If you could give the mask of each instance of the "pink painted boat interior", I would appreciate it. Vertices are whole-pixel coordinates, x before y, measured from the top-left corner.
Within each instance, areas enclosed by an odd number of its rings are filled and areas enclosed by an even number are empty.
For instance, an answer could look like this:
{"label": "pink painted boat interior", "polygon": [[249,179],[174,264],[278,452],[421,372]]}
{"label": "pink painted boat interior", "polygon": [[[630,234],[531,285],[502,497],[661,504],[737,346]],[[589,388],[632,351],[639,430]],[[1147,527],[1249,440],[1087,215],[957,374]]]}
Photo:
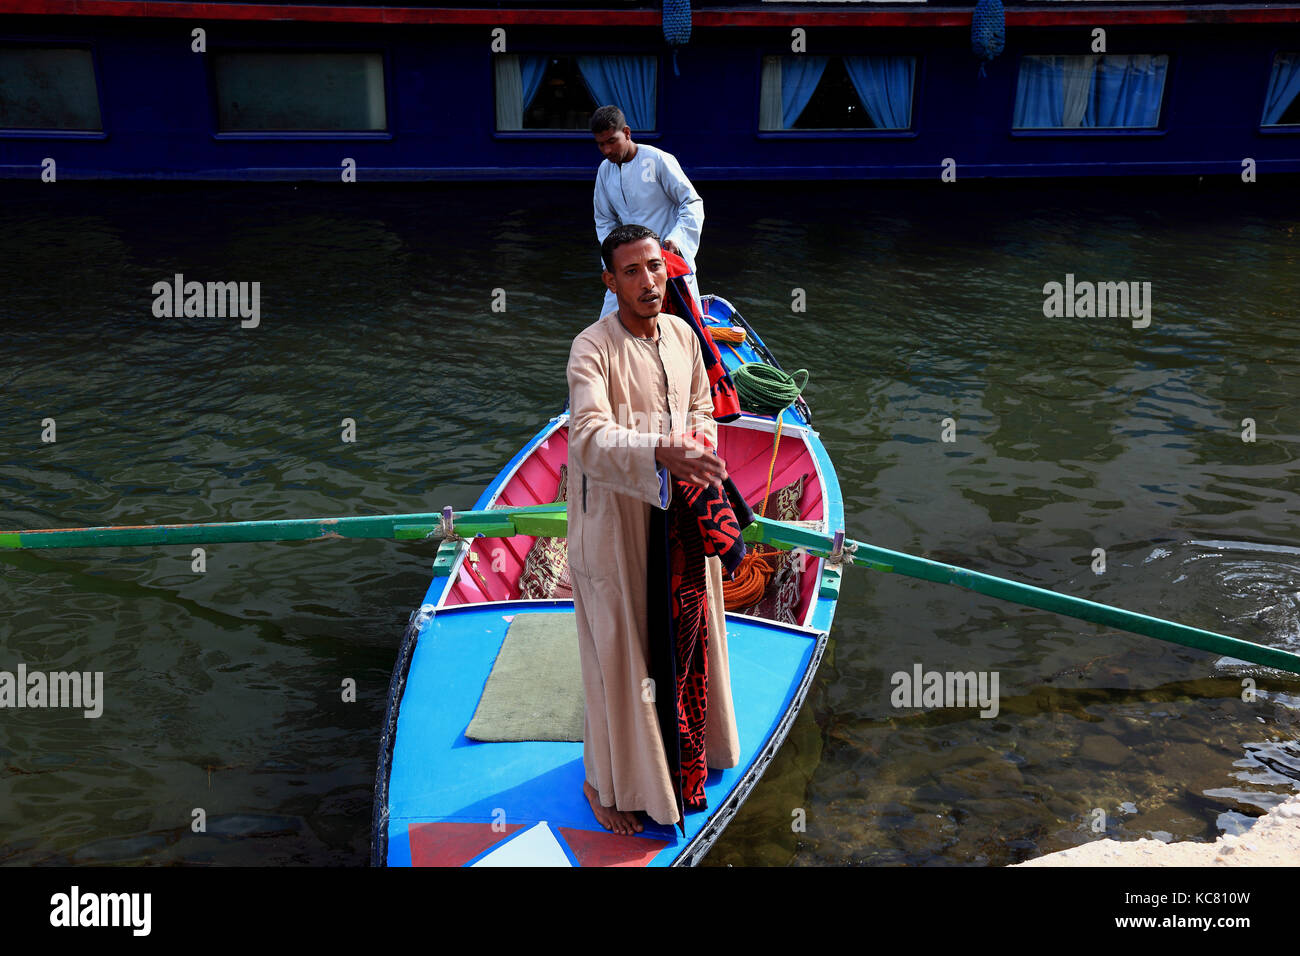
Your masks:
{"label": "pink painted boat interior", "polygon": [[[473,544],[444,603],[448,605],[517,599],[519,595],[518,581],[526,558],[536,539],[527,535],[508,538],[478,539]],[[766,489],[773,448],[773,432],[720,424],[719,429],[719,449],[733,480],[757,515]],[[561,467],[567,461],[568,427],[560,427],[534,450],[502,489],[493,507],[514,507],[555,501]],[[799,507],[801,520],[818,520],[824,517],[823,494],[812,455],[800,434],[787,430],[781,436],[771,486],[773,492],[797,480],[802,474],[807,476]],[[813,598],[818,575],[804,573],[797,619],[802,621]]]}

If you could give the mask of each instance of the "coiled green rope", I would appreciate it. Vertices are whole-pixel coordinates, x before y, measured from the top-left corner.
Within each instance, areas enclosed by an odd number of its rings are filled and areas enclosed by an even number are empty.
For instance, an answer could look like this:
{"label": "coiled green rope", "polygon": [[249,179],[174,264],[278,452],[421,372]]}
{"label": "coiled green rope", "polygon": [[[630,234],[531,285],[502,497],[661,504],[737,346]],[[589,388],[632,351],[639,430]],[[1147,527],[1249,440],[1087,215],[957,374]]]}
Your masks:
{"label": "coiled green rope", "polygon": [[758,362],[742,364],[731,374],[741,402],[751,410],[766,414],[777,414],[793,403],[805,388],[809,377],[806,369],[798,369],[792,375],[767,364]]}

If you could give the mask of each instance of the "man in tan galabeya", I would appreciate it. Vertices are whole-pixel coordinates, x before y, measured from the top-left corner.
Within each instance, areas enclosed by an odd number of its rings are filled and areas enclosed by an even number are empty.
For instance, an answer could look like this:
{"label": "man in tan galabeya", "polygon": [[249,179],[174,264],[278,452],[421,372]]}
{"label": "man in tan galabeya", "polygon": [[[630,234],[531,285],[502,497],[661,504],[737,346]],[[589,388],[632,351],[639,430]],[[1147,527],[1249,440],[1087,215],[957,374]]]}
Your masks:
{"label": "man in tan galabeya", "polygon": [[[717,445],[709,383],[696,333],[681,319],[659,311],[665,300],[666,272],[657,235],[643,226],[621,225],[602,244],[605,284],[617,297],[618,307],[579,334],[573,341],[567,371],[570,400],[568,471],[568,546],[585,694],[584,790],[601,825],[624,835],[643,830],[635,811],[644,811],[659,824],[672,825],[680,818],[654,703],[654,692],[675,693],[673,688],[653,689],[648,666],[647,583],[647,536],[651,506],[667,507],[671,490],[669,474],[696,484],[720,486],[726,475],[723,460],[687,435],[694,429]],[[714,555],[706,559],[708,594],[708,703],[705,748],[708,767],[731,768],[739,761],[739,745],[730,687],[720,560]]]}

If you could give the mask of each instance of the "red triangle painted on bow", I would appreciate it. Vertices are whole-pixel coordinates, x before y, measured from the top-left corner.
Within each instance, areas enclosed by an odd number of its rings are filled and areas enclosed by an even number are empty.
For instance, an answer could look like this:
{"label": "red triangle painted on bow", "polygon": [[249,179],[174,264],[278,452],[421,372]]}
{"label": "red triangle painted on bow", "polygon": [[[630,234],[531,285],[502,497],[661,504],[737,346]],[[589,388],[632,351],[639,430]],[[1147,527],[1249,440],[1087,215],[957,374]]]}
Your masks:
{"label": "red triangle painted on bow", "polygon": [[663,849],[670,844],[665,841],[653,838],[613,834],[601,831],[583,830],[564,827],[556,827],[581,866],[645,867]]}
{"label": "red triangle painted on bow", "polygon": [[524,824],[509,824],[494,829],[494,824],[482,823],[425,822],[408,825],[412,866],[461,866],[521,828]]}

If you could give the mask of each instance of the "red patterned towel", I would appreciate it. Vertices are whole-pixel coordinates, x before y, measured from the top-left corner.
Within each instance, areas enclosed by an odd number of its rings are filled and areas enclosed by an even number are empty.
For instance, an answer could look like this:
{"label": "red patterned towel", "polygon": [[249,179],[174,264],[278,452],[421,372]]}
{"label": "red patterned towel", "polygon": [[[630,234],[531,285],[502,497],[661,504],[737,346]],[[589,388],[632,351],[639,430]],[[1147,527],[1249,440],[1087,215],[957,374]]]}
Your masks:
{"label": "red patterned towel", "polygon": [[739,520],[726,490],[695,485],[674,477],[672,499],[668,510],[652,509],[648,571],[648,609],[652,675],[656,688],[673,687],[673,694],[657,694],[656,701],[666,756],[679,799],[679,812],[707,808],[704,785],[707,777],[705,745],[708,692],[708,606],[705,561],[707,555],[718,555],[730,575],[745,554],[741,523],[753,520],[746,507]]}
{"label": "red patterned towel", "polygon": [[713,339],[706,333],[699,305],[685,278],[691,271],[684,259],[667,250],[662,250],[668,277],[665,310],[688,322],[691,326],[700,342],[714,406],[714,420],[721,422],[732,421],[741,415],[737,392]]}

